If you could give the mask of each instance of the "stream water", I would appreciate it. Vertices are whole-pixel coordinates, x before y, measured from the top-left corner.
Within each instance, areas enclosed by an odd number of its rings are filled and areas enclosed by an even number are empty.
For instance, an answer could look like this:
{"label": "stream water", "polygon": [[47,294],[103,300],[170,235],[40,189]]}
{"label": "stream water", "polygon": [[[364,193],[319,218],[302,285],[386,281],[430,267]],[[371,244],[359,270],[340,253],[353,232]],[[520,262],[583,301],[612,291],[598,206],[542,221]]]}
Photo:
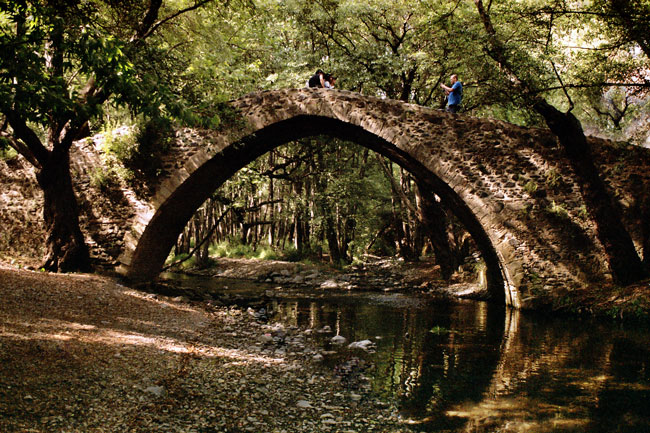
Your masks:
{"label": "stream water", "polygon": [[[650,328],[569,317],[547,317],[537,314],[519,312],[483,302],[447,300],[406,294],[377,292],[325,292],[321,290],[274,289],[253,283],[201,278],[184,280],[183,285],[250,299],[266,294],[263,306],[270,321],[317,330],[329,325],[333,333],[320,336],[323,349],[328,351],[332,335],[342,335],[349,342],[368,339],[377,345],[374,353],[347,352],[344,358],[325,363],[323,368],[340,368],[342,362],[361,366],[359,375],[367,377],[372,392],[384,399],[396,401],[405,422],[418,432],[650,432]],[[356,385],[347,371],[351,387]]]}

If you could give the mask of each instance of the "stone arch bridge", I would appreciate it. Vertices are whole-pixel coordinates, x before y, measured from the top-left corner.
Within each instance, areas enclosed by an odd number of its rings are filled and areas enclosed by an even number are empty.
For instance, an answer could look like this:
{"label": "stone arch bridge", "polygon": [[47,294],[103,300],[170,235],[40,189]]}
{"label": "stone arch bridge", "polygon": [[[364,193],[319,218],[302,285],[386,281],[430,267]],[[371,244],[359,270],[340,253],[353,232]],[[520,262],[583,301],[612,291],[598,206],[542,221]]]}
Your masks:
{"label": "stone arch bridge", "polygon": [[[178,132],[175,146],[166,157],[166,171],[150,188],[153,193],[144,199],[132,200],[133,216],[128,222],[120,257],[121,269],[128,277],[141,280],[156,277],[178,236],[197,208],[229,177],[255,159],[279,145],[307,136],[328,135],[358,143],[389,158],[406,169],[426,188],[440,197],[443,203],[455,213],[473,237],[486,263],[489,294],[496,300],[515,307],[531,307],[549,291],[583,286],[610,278],[602,247],[596,237],[594,227],[585,210],[574,175],[553,136],[547,130],[523,128],[500,121],[452,114],[411,104],[365,96],[351,92],[320,89],[295,89],[254,93],[230,103],[240,116],[238,120],[219,131],[182,130]],[[614,190],[628,216],[625,220],[639,249],[647,240],[637,216],[640,197],[648,190],[650,161],[647,149],[626,148],[592,140],[596,160],[606,180]]]}

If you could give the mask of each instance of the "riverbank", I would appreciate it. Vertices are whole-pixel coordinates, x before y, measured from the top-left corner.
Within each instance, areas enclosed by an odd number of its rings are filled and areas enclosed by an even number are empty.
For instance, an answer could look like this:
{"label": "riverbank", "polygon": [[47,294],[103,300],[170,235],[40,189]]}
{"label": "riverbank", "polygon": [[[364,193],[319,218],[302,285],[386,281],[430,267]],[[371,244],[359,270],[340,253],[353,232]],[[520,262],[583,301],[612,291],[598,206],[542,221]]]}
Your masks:
{"label": "riverbank", "polygon": [[307,330],[257,322],[252,311],[139,292],[124,286],[111,278],[84,274],[50,274],[0,266],[0,430],[4,432],[61,432],[66,431],[129,432],[190,432],[194,431],[251,432],[395,432],[408,431],[400,424],[393,408],[367,394],[364,389],[348,389],[333,374],[320,367],[318,354]]}
{"label": "riverbank", "polygon": [[[335,269],[321,265],[265,260],[214,258],[212,267],[199,270],[195,269],[185,270],[188,274],[220,278],[228,278],[275,284],[285,286],[334,290],[379,290],[388,292],[397,291],[426,294],[432,296],[473,299],[487,299],[488,293],[483,287],[471,281],[477,276],[457,273],[450,283],[440,279],[438,268],[432,260],[423,260],[416,262],[407,262],[393,258],[376,258],[365,263],[343,269]],[[537,306],[539,312],[577,316],[588,316],[610,320],[650,322],[650,279],[636,284],[624,287],[604,283],[580,289],[562,289],[548,294]]]}
{"label": "riverbank", "polygon": [[489,298],[487,290],[474,282],[476,275],[466,275],[460,269],[449,282],[441,279],[439,267],[431,257],[423,258],[416,262],[407,262],[402,259],[391,257],[373,257],[367,256],[365,262],[348,266],[342,269],[332,267],[325,263],[318,264],[275,260],[263,260],[240,258],[211,258],[213,266],[203,269],[185,269],[180,272],[192,275],[197,275],[215,278],[229,278],[239,280],[246,280],[283,286],[317,289],[338,290],[424,293],[448,297],[459,297],[477,299],[485,299]]}

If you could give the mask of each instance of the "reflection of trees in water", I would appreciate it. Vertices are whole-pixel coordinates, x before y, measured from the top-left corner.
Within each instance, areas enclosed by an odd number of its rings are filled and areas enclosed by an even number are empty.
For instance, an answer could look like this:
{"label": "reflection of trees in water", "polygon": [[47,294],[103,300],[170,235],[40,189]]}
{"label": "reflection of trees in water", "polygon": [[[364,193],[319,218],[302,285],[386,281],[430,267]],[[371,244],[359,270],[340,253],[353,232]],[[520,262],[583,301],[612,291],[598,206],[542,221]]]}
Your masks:
{"label": "reflection of trees in water", "polygon": [[590,427],[593,432],[650,432],[650,349],[648,339],[648,330],[643,332],[636,332],[630,331],[613,338],[609,355],[609,374],[598,391],[596,403],[592,410],[592,422]]}
{"label": "reflection of trees in water", "polygon": [[[350,340],[356,340],[380,336],[378,353],[373,358],[376,367],[372,379],[372,387],[375,392],[386,397],[400,396],[405,412],[415,414],[439,412],[440,408],[467,398],[479,399],[489,384],[499,356],[498,348],[502,338],[503,326],[503,309],[490,307],[483,303],[449,304],[435,304],[434,309],[410,308],[341,303],[331,302],[318,306],[314,303],[298,308],[296,302],[289,305],[278,305],[277,310],[285,322],[317,329],[327,324]],[[299,320],[296,314],[302,310],[305,317]]]}
{"label": "reflection of trees in water", "polygon": [[508,311],[479,303],[464,305],[434,305],[431,309],[378,307],[371,305],[306,302],[299,306],[298,302],[279,306],[285,320],[291,324],[317,329],[329,325],[350,340],[381,336],[378,353],[374,357],[376,368],[372,381],[373,390],[387,397],[400,396],[403,413],[423,420],[418,429],[430,431],[489,432],[495,431],[530,432],[627,432],[650,431],[648,407],[650,400],[650,371],[647,364],[650,357],[647,329],[621,330],[612,325],[561,318],[547,319],[538,316],[530,317],[514,310]]}
{"label": "reflection of trees in water", "polygon": [[434,419],[438,426],[442,420],[438,417],[444,408],[465,400],[479,400],[489,385],[499,358],[498,350],[502,335],[503,310],[498,308],[487,308],[485,304],[476,304],[474,309],[463,309],[453,308],[449,314],[436,316],[420,340],[421,344],[416,355],[419,360],[418,376],[412,387],[405,389],[402,404],[404,414],[420,418],[424,413],[430,419]]}
{"label": "reflection of trees in water", "polygon": [[[643,377],[648,357],[647,330],[639,340],[638,354],[633,374],[626,379],[616,372],[615,353],[619,352],[625,364],[630,362],[629,350],[633,345],[628,341],[616,348],[619,331],[590,322],[559,319],[545,321],[538,318],[522,318],[518,312],[512,312],[507,320],[500,360],[488,390],[480,401],[473,403],[465,402],[446,410],[447,417],[465,420],[462,431],[481,432],[502,431],[569,432],[615,432],[650,431],[648,408],[650,383],[647,376]],[[643,390],[630,390],[638,386],[639,381],[644,382]],[[630,369],[622,369],[629,373]]]}

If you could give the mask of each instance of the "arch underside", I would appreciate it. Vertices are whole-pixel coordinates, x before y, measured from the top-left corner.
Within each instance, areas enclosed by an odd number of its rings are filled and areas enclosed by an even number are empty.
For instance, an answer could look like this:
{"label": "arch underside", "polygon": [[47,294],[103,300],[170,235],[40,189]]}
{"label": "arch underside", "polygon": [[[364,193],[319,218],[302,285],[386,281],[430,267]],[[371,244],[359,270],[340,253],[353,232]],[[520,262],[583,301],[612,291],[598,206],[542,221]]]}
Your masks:
{"label": "arch underside", "polygon": [[383,155],[404,168],[414,176],[421,187],[425,187],[427,192],[436,194],[464,225],[473,238],[486,264],[489,297],[496,302],[513,304],[510,293],[512,285],[509,280],[507,269],[484,228],[470,208],[450,186],[415,158],[384,139],[358,126],[327,117],[299,115],[289,119],[280,121],[258,130],[236,142],[226,145],[223,149],[192,172],[158,207],[139,238],[128,265],[127,276],[134,280],[148,280],[157,276],[169,252],[187,223],[195,212],[210,195],[235,173],[262,155],[283,144],[310,136],[325,135],[357,143]]}

